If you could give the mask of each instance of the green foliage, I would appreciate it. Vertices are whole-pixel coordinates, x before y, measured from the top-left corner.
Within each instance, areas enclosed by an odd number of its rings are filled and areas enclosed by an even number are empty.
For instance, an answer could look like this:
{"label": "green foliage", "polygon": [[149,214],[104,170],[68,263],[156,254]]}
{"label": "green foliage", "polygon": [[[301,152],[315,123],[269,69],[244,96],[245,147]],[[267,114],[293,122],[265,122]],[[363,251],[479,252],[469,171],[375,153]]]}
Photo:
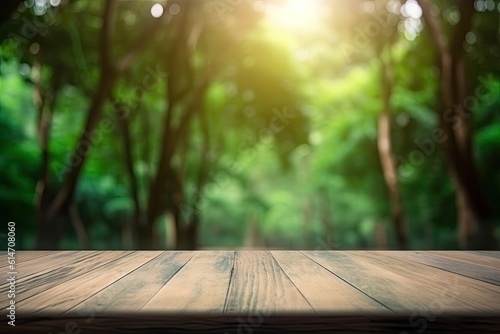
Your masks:
{"label": "green foliage", "polygon": [[[382,109],[380,65],[381,50],[391,43],[393,86],[390,104],[393,152],[397,162],[404,214],[412,248],[456,248],[457,217],[454,185],[440,145],[418,165],[411,162],[412,155],[420,149],[416,142],[428,139],[439,125],[439,72],[435,65],[435,54],[425,30],[408,39],[404,29],[409,20],[397,11],[387,12],[387,1],[318,1],[327,18],[317,19],[315,29],[294,33],[266,24],[266,14],[255,9],[251,1],[245,1],[225,13],[224,19],[193,0],[185,26],[164,8],[168,19],[112,90],[112,98],[127,106],[133,166],[137,180],[140,205],[146,207],[150,186],[157,169],[167,107],[173,102],[167,92],[179,91],[193,79],[192,86],[173,112],[172,122],[177,126],[203,77],[213,69],[205,93],[171,162],[184,186],[183,201],[188,206],[199,198],[200,228],[198,232],[201,247],[240,247],[248,243],[250,230],[257,229],[265,246],[287,248],[363,248],[392,247],[396,245],[387,192],[377,146],[377,122]],[[33,99],[35,62],[41,62],[40,88],[45,92],[53,88],[57,96],[49,138],[50,180],[54,190],[61,186],[60,168],[66,166],[83,128],[100,78],[101,37],[103,2],[82,0],[65,2],[59,7],[48,6],[44,15],[36,15],[31,7],[15,13],[0,29],[0,209],[5,219],[17,221],[19,249],[35,247],[35,191],[40,172],[41,152],[37,132],[38,111]],[[93,248],[123,248],[123,227],[134,223],[134,204],[130,188],[131,182],[125,162],[124,123],[108,98],[101,118],[110,124],[110,131],[97,131],[73,198]],[[465,47],[471,92],[485,81],[487,94],[473,108],[473,148],[483,184],[491,201],[500,196],[500,80],[498,32],[498,11],[477,12]],[[109,49],[113,59],[118,59],[136,46],[131,44],[144,28],[153,23],[149,1],[118,1],[113,38]],[[435,1],[434,8],[449,34],[457,23],[453,1]],[[80,248],[79,241],[73,226],[68,219],[61,248]],[[44,31],[28,38],[22,34],[25,21],[43,23]],[[172,45],[180,32],[187,40],[177,58],[172,58]],[[369,24],[380,24],[378,35],[363,39],[360,35]],[[163,73],[151,88],[143,83],[152,70]],[[171,231],[163,225],[155,227],[160,238]],[[378,239],[379,229],[390,238],[386,246]],[[500,209],[493,204],[497,229]],[[167,70],[178,71],[173,82]],[[168,186],[174,184],[174,175],[168,175]],[[208,175],[202,183],[199,178],[205,170]],[[162,196],[161,204],[173,200]]]}

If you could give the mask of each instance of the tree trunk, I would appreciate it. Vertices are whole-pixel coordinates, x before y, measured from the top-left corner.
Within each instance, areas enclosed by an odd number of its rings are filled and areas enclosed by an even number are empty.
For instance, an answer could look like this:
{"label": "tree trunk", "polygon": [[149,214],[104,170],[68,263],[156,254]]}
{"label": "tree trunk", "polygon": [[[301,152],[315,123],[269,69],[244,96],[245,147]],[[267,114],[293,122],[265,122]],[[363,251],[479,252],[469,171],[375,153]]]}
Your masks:
{"label": "tree trunk", "polygon": [[192,227],[191,225],[186,226],[188,227],[180,226],[179,227],[178,231],[177,229],[176,240],[176,249],[179,250],[194,250],[198,249],[196,239],[197,229]]}
{"label": "tree trunk", "polygon": [[75,232],[79,241],[80,247],[80,249],[89,249],[90,245],[90,241],[85,225],[82,220],[79,214],[77,207],[75,203],[73,203],[70,207],[69,212],[71,221],[75,230]]}
{"label": "tree trunk", "polygon": [[[178,202],[170,197],[168,184],[177,182],[176,177],[172,172],[171,162],[181,142],[186,138],[191,121],[203,102],[203,98],[213,74],[218,67],[213,65],[202,75],[198,86],[194,86],[194,74],[188,58],[188,47],[190,30],[188,25],[190,16],[189,4],[186,2],[174,29],[172,44],[167,57],[167,67],[169,74],[167,80],[167,90],[165,96],[168,103],[164,118],[157,167],[149,188],[146,207],[146,219],[140,222],[145,225],[154,225],[159,216],[170,209],[173,215],[180,218],[183,202]],[[173,126],[173,113],[186,97],[190,98],[184,109],[177,126]],[[170,201],[169,205],[163,204]],[[173,209],[168,206],[178,207]],[[178,223],[176,218],[176,227]],[[177,231],[182,234],[181,230]]]}
{"label": "tree trunk", "polygon": [[[87,152],[78,152],[80,148],[89,146],[83,144],[87,139],[85,133],[93,133],[98,121],[103,106],[107,96],[113,84],[114,80],[104,74],[103,73],[101,81],[100,88],[96,95],[92,104],[85,128],[85,131],[82,135],[73,153],[81,158],[79,162],[73,167],[69,169],[67,177],[64,180],[62,188],[58,191],[56,197],[50,203],[41,215],[44,217],[39,220],[39,234],[37,244],[37,248],[41,249],[42,245],[50,241],[46,240],[45,231],[54,231],[61,228],[58,223],[61,219],[61,217],[65,217],[69,209],[69,206],[72,201],[78,179],[84,164]],[[62,234],[56,231],[51,238],[52,247],[57,248]]]}
{"label": "tree trunk", "polygon": [[[491,221],[493,218],[493,212],[490,207],[486,208],[483,214],[475,214],[473,204],[467,195],[466,190],[461,183],[456,181],[457,189],[456,199],[458,211],[458,237],[461,248],[466,249],[484,248],[489,249],[495,248],[494,228]],[[472,134],[472,114],[467,117],[462,117],[461,121],[454,127],[457,146],[464,163],[463,167],[467,169],[467,174],[471,177],[475,178],[474,183],[480,185],[481,182],[478,176],[477,168],[473,160],[472,143],[471,132]],[[468,84],[467,72],[465,54],[456,50],[451,50],[454,56],[453,63],[453,81],[455,84],[455,95],[457,98],[457,107],[464,116],[466,111],[464,104],[471,91]],[[471,195],[480,197],[476,201],[488,202],[483,189],[478,189],[479,193]]]}
{"label": "tree trunk", "polygon": [[387,236],[386,223],[382,221],[377,221],[375,227],[375,241],[376,247],[377,249],[386,250],[388,249],[388,243]]}
{"label": "tree trunk", "polygon": [[[124,164],[129,181],[129,192],[133,202],[133,212],[131,222],[126,224],[124,232],[132,234],[132,231],[138,233],[140,223],[143,219],[141,205],[139,195],[139,187],[137,178],[134,167],[133,142],[130,129],[130,120],[134,111],[130,111],[129,117],[125,118],[117,117],[117,122],[119,122],[123,141]],[[118,115],[120,110],[123,106],[120,102],[114,101],[116,113]],[[122,241],[126,241],[130,248],[130,242],[126,239]]]}
{"label": "tree trunk", "polygon": [[473,210],[468,200],[465,192],[463,187],[458,187],[456,193],[456,202],[458,213],[458,235],[460,247],[463,249],[467,249],[472,242],[471,237],[477,233],[477,228]]}
{"label": "tree trunk", "polygon": [[264,246],[264,242],[262,238],[260,227],[257,216],[254,212],[249,212],[247,215],[247,229],[246,234],[245,247],[252,248],[260,248]]}
{"label": "tree trunk", "polygon": [[93,135],[101,115],[102,109],[116,80],[116,75],[114,73],[106,71],[101,74],[100,84],[91,105],[84,130],[74,149],[71,153],[78,157],[77,162],[74,167],[69,168],[67,176],[64,180],[63,185],[52,204],[50,210],[49,215],[57,215],[57,213],[67,208],[72,200],[76,187],[77,182],[82,170],[88,154],[87,150],[83,150],[84,147],[90,150],[88,142],[87,135],[91,136]]}
{"label": "tree trunk", "polygon": [[182,210],[182,206],[180,205],[184,202],[179,200],[179,197],[174,195],[173,199],[178,201],[173,203],[172,208],[172,213],[174,222],[175,230],[175,246],[177,250],[196,250],[198,247],[198,235],[199,217],[197,212],[193,212],[190,216],[190,220],[187,222],[187,218]]}
{"label": "tree trunk", "polygon": [[[472,133],[471,126],[471,117],[464,107],[467,98],[470,94],[467,84],[465,57],[463,46],[465,35],[470,30],[473,16],[475,11],[473,1],[462,1],[459,5],[461,20],[454,30],[454,35],[451,43],[447,43],[444,33],[436,17],[432,16],[429,5],[427,0],[419,0],[423,12],[423,16],[428,26],[438,58],[438,65],[441,71],[440,87],[442,108],[438,114],[440,118],[440,124],[446,135],[445,150],[447,161],[456,189],[456,197],[458,220],[458,236],[462,248],[471,249],[492,249],[497,247],[492,224],[493,211],[482,187],[475,163],[473,159],[471,140]],[[445,120],[445,112],[450,114]],[[454,122],[447,121],[453,117]]]}
{"label": "tree trunk", "polygon": [[326,188],[319,189],[320,205],[320,215],[321,215],[320,219],[322,223],[326,242],[329,249],[333,249],[336,245],[334,243],[334,225],[332,217],[332,213],[330,209],[330,201],[328,192]]}
{"label": "tree trunk", "polygon": [[149,224],[144,224],[139,226],[138,231],[139,246],[138,249],[141,250],[151,250],[153,249],[152,240],[153,231],[151,225]]}
{"label": "tree trunk", "polygon": [[[170,119],[173,109],[173,105],[181,101],[169,101],[169,105],[165,116],[163,133],[161,142],[160,155],[157,169],[149,190],[146,212],[146,219],[143,225],[153,225],[162,213],[169,209],[162,202],[168,201],[177,203],[181,212],[184,199],[178,202],[178,199],[173,199],[168,188],[169,183],[178,183],[182,181],[175,173],[171,165],[171,161],[181,141],[185,139],[188,133],[190,124],[194,116],[199,109],[208,86],[210,75],[207,74],[202,80],[200,84],[195,90],[180,122],[177,128],[170,128]],[[182,185],[180,190],[175,192],[177,196],[185,196],[178,191],[183,191]]]}
{"label": "tree trunk", "polygon": [[311,249],[312,246],[314,242],[313,239],[313,233],[312,229],[313,215],[312,205],[309,199],[305,199],[302,205],[303,227],[303,236],[304,248],[302,249]]}
{"label": "tree trunk", "polygon": [[[107,0],[104,5],[104,11],[100,42],[100,74],[99,83],[88,111],[85,127],[73,151],[69,152],[71,159],[72,166],[65,166],[63,170],[58,171],[59,177],[62,181],[61,187],[44,212],[39,214],[37,243],[38,247],[46,247],[49,242],[46,237],[47,231],[60,229],[59,223],[66,215],[73,198],[78,180],[81,174],[91,143],[87,140],[88,135],[93,136],[102,112],[103,107],[119,76],[129,68],[137,57],[141,50],[143,50],[153,34],[157,32],[160,20],[156,21],[146,29],[137,37],[122,58],[117,60],[113,57],[111,48],[116,4],[116,0]],[[57,247],[62,234],[58,231],[52,234],[50,241],[51,247]]]}
{"label": "tree trunk", "polygon": [[138,232],[136,230],[134,234],[133,232],[133,227],[129,220],[125,220],[122,222],[121,237],[122,249],[129,250],[135,249],[134,248],[134,235],[137,235]]}
{"label": "tree trunk", "polygon": [[[35,206],[37,229],[36,247],[40,249],[58,249],[59,241],[62,235],[62,227],[61,222],[63,218],[60,217],[52,225],[46,212],[50,204],[51,196],[51,186],[49,168],[50,154],[49,143],[53,117],[53,113],[56,102],[58,92],[58,88],[56,82],[57,78],[52,78],[50,88],[47,92],[43,90],[41,82],[41,75],[42,65],[36,57],[33,68],[33,80],[35,85],[34,94],[34,103],[37,108],[38,114],[38,121],[37,128],[38,138],[41,154],[41,161],[39,177],[36,185],[35,198]],[[47,229],[48,224],[52,226],[53,230]]]}
{"label": "tree trunk", "polygon": [[67,212],[62,212],[56,216],[52,216],[48,217],[45,211],[38,217],[37,222],[36,249],[41,250],[58,250],[60,241],[62,239],[65,223],[67,219]]}
{"label": "tree trunk", "polygon": [[406,228],[404,224],[402,202],[397,177],[397,168],[392,149],[391,127],[390,114],[390,101],[392,94],[392,87],[393,85],[392,74],[390,70],[391,62],[391,50],[388,46],[385,54],[381,53],[380,58],[382,107],[378,122],[378,136],[377,140],[379,156],[384,178],[388,192],[390,203],[391,217],[396,233],[398,249],[407,249],[408,245]]}

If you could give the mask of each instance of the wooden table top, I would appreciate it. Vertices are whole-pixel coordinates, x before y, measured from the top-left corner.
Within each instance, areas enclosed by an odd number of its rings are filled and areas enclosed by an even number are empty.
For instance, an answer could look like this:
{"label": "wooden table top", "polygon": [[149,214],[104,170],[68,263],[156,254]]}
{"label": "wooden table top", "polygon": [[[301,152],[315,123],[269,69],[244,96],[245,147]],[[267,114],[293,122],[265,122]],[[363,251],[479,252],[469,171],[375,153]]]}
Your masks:
{"label": "wooden table top", "polygon": [[[3,310],[0,333],[100,333],[104,334],[133,333],[198,333],[248,334],[295,333],[423,333],[427,334],[458,333],[498,333],[500,329],[500,252],[416,251],[269,251],[20,251],[15,253],[15,327],[9,324],[10,283],[0,286],[0,306]],[[3,251],[4,264],[0,263],[2,273],[9,273],[7,254]]]}
{"label": "wooden table top", "polygon": [[[449,313],[500,314],[500,252],[417,251],[270,251],[20,251],[16,253],[16,318],[47,314],[52,316],[78,314],[103,314],[121,312],[160,312],[166,314],[252,314],[269,315],[299,313],[367,314],[372,312],[386,314],[410,314],[414,312]],[[0,295],[0,306],[4,311],[8,305],[7,285],[2,284]],[[0,266],[5,274],[8,270],[6,264]]]}

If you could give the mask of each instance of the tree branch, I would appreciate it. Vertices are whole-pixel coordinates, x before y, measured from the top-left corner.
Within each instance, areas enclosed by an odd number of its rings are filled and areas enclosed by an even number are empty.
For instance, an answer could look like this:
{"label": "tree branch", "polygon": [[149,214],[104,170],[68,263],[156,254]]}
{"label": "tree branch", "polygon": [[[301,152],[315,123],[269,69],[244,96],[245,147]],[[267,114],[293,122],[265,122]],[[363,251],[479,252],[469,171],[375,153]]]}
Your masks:
{"label": "tree branch", "polygon": [[[124,149],[124,156],[126,172],[128,173],[130,185],[129,186],[130,195],[133,201],[134,207],[134,225],[140,221],[141,215],[141,209],[139,197],[139,189],[137,177],[134,167],[134,156],[133,152],[134,150],[132,138],[131,139],[130,123],[129,119],[125,118],[117,117],[117,121],[120,125],[120,128],[122,136]],[[118,112],[123,105],[112,96],[113,105],[116,111],[117,116],[119,114]]]}
{"label": "tree branch", "polygon": [[419,4],[422,9],[422,14],[425,21],[428,27],[431,40],[439,53],[444,54],[449,54],[448,44],[445,37],[440,24],[437,18],[432,15],[431,12],[430,5],[428,0],[417,0]]}
{"label": "tree branch", "polygon": [[[147,45],[155,36],[159,31],[164,22],[165,21],[161,19],[157,19],[141,32],[130,46],[125,54],[117,63],[116,68],[119,74],[127,70]],[[163,6],[166,6],[166,0]]]}
{"label": "tree branch", "polygon": [[[159,20],[153,24],[140,35],[135,43],[131,47],[129,51],[122,59],[118,67],[107,65],[109,53],[101,59],[101,78],[89,110],[84,130],[77,143],[74,151],[69,153],[79,161],[74,167],[64,169],[67,175],[64,179],[62,188],[61,188],[48,211],[48,215],[49,219],[54,219],[56,215],[64,209],[68,208],[75,190],[77,182],[87,156],[84,143],[87,141],[86,134],[90,134],[94,131],[99,120],[103,107],[113,88],[118,77],[123,71],[127,70],[147,43],[158,30],[156,28],[161,24]],[[101,33],[101,44],[102,52],[109,52],[108,48],[112,33],[111,23],[115,0],[111,0],[106,3],[104,18],[104,24]]]}
{"label": "tree branch", "polygon": [[106,0],[105,5],[103,19],[103,25],[101,31],[100,45],[101,61],[101,69],[109,69],[112,65],[112,51],[111,47],[114,33],[114,29],[116,12],[116,0]]}
{"label": "tree branch", "polygon": [[461,19],[455,29],[455,33],[451,41],[450,46],[450,52],[454,58],[458,58],[464,54],[463,42],[464,42],[466,34],[470,31],[472,23],[472,19],[474,15],[475,11],[474,6],[474,1],[468,0],[462,0],[459,5],[459,11]]}

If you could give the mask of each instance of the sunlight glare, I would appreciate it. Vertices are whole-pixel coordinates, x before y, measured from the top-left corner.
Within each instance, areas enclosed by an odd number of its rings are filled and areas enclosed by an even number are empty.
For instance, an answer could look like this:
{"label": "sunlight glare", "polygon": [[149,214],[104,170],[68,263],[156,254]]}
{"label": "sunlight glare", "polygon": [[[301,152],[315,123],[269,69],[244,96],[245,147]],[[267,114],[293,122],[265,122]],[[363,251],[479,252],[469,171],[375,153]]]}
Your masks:
{"label": "sunlight glare", "polygon": [[412,18],[417,19],[419,19],[422,15],[422,10],[419,4],[414,0],[408,0],[401,8],[401,12],[403,16]]}
{"label": "sunlight glare", "polygon": [[272,24],[286,29],[309,28],[318,24],[322,11],[318,1],[298,0],[287,0],[282,3],[284,4],[276,5],[272,4],[267,6],[266,13],[269,20]]}

